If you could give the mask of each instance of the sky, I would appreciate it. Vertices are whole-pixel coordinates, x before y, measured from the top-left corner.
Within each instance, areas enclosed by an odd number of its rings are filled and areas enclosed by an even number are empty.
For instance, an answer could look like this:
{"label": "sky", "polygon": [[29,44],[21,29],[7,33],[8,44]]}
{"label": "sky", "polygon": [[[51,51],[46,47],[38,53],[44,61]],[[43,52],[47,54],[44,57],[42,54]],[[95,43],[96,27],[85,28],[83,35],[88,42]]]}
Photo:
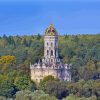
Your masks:
{"label": "sky", "polygon": [[53,26],[55,27],[59,34],[63,35],[66,34],[95,34],[100,33],[100,0],[0,0],[0,36],[4,35],[2,34],[11,35],[35,35],[39,33],[39,34],[43,35],[45,30],[49,25],[52,21]]}

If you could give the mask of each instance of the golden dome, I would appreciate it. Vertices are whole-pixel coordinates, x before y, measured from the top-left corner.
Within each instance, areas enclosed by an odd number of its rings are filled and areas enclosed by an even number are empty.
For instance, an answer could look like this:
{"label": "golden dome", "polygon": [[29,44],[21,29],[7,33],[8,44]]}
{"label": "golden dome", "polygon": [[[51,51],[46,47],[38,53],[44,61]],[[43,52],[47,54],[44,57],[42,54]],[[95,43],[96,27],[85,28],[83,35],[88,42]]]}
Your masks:
{"label": "golden dome", "polygon": [[52,36],[53,36],[57,35],[57,31],[56,30],[53,26],[51,22],[49,26],[45,31],[45,35]]}
{"label": "golden dome", "polygon": [[50,22],[49,28],[53,28],[52,22],[51,24]]}

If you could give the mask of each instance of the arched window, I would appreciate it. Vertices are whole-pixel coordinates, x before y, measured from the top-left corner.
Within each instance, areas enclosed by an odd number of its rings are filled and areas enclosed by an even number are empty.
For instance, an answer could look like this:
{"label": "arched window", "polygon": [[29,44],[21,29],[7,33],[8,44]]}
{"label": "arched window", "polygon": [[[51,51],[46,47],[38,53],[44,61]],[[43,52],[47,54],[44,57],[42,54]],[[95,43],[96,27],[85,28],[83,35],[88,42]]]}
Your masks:
{"label": "arched window", "polygon": [[51,59],[51,62],[53,62],[53,59]]}
{"label": "arched window", "polygon": [[57,51],[55,49],[55,56],[56,58],[56,53]]}
{"label": "arched window", "polygon": [[47,55],[49,55],[49,50],[47,50]]}
{"label": "arched window", "polygon": [[53,46],[53,43],[51,43],[51,46]]}
{"label": "arched window", "polygon": [[51,50],[51,56],[53,56],[53,50]]}
{"label": "arched window", "polygon": [[57,40],[55,43],[55,46],[57,46]]}
{"label": "arched window", "polygon": [[48,43],[47,41],[47,45],[48,47]]}

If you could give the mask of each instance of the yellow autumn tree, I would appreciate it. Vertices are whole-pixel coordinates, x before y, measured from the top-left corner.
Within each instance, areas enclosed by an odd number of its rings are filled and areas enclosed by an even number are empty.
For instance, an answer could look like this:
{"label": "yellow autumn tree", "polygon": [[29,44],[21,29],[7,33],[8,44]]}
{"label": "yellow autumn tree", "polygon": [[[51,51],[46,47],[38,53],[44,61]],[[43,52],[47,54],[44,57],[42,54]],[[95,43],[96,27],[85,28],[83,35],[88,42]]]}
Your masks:
{"label": "yellow autumn tree", "polygon": [[4,72],[16,63],[16,59],[15,56],[5,55],[7,56],[1,56],[0,59],[0,69],[3,73]]}
{"label": "yellow autumn tree", "polygon": [[0,64],[14,64],[16,62],[15,57],[16,56],[5,55],[7,56],[1,56],[0,59]]}

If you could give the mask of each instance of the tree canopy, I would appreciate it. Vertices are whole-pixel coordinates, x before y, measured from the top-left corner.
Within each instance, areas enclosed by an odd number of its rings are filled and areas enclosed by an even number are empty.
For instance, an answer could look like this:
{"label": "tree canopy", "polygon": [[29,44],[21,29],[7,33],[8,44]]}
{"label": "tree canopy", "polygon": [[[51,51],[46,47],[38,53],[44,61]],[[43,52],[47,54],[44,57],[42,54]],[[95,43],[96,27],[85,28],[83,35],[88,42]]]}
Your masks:
{"label": "tree canopy", "polygon": [[[24,95],[23,91],[31,91],[29,92],[25,92],[25,99],[28,98],[32,91],[32,96],[35,92],[37,96],[40,92],[41,96],[41,100],[45,98],[48,100],[56,100],[55,98],[65,97],[65,99],[64,100],[75,97],[78,99],[83,100],[95,100],[94,98],[100,99],[100,34],[90,35],[69,35],[59,36],[59,44],[58,42],[59,56],[60,58],[63,63],[72,64],[71,70],[72,74],[72,82],[61,82],[57,79],[51,76],[46,77],[41,81],[39,85],[37,85],[33,82],[31,81],[30,76],[30,62],[33,64],[43,57],[43,49],[44,51],[43,42],[43,38],[44,37],[39,34],[38,35],[26,36],[8,36],[4,35],[3,37],[0,37],[0,94],[0,98],[1,100],[5,100],[7,98],[17,98],[21,97],[24,98],[23,95]],[[32,98],[36,98],[33,95]],[[36,91],[38,88],[39,92]],[[19,97],[14,97],[16,96],[14,95],[19,96]],[[51,96],[53,97],[51,99],[50,95]]]}

